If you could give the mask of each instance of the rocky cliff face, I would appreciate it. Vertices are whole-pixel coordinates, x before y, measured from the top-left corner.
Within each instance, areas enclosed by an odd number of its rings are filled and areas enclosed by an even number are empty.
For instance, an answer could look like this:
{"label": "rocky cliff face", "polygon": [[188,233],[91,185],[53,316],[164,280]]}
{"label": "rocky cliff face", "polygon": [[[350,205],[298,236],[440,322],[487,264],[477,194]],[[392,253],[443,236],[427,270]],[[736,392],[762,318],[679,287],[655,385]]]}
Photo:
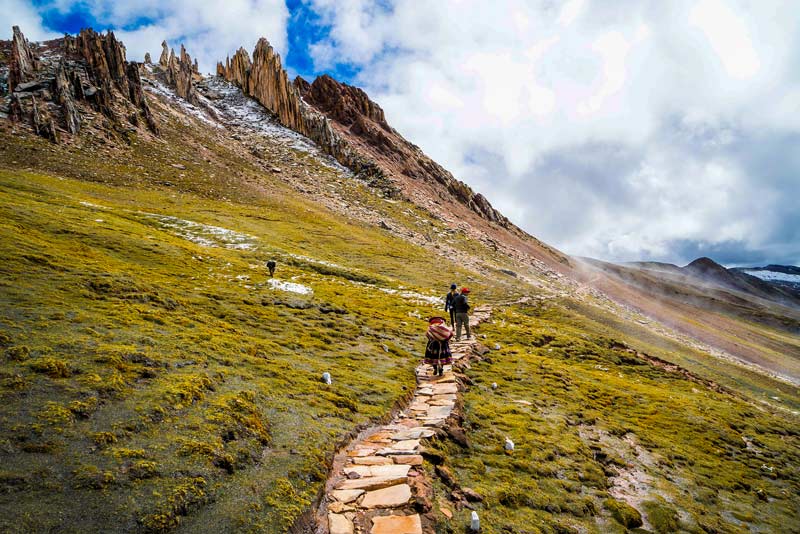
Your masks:
{"label": "rocky cliff face", "polygon": [[508,219],[494,209],[484,196],[474,191],[426,155],[416,146],[406,140],[386,122],[384,111],[362,90],[339,82],[326,75],[317,78],[310,84],[301,78],[295,79],[295,86],[305,101],[333,122],[335,128],[346,138],[357,138],[359,146],[376,160],[386,174],[399,182],[406,182],[410,188],[417,182],[442,185],[457,200],[485,219],[507,228],[512,226]]}
{"label": "rocky cliff face", "polygon": [[282,124],[312,139],[337,160],[389,196],[411,196],[421,183],[434,188],[441,186],[458,202],[484,219],[507,228],[514,226],[480,194],[476,194],[465,184],[457,180],[447,171],[425,155],[419,148],[407,141],[387,123],[383,110],[361,89],[341,83],[326,75],[320,76],[312,84],[299,77],[290,84],[279,57],[265,39],[261,39],[254,50],[252,62],[247,51],[241,48],[230,58],[217,66],[217,74],[240,87],[276,115]]}
{"label": "rocky cliff face", "polygon": [[335,130],[331,122],[322,114],[303,101],[295,85],[289,82],[286,72],[282,67],[280,56],[275,52],[266,39],[261,38],[254,49],[252,62],[246,50],[241,47],[232,58],[227,58],[225,64],[217,63],[217,74],[240,87],[244,93],[254,98],[277,116],[281,124],[312,139],[327,153],[373,186],[381,190],[388,196],[393,197],[399,195],[399,189],[386,177],[382,168],[369,158],[364,156],[353,144]]}
{"label": "rocky cliff face", "polygon": [[74,136],[81,131],[85,116],[96,110],[108,119],[111,131],[124,132],[126,122],[137,128],[142,120],[150,131],[157,133],[158,128],[141,88],[141,81],[137,65],[126,60],[124,47],[111,32],[101,35],[88,28],[75,37],[70,36],[38,45],[29,43],[18,27],[14,27],[10,50],[10,58],[7,95],[4,99],[11,119],[29,125],[37,134],[59,143],[64,132]]}

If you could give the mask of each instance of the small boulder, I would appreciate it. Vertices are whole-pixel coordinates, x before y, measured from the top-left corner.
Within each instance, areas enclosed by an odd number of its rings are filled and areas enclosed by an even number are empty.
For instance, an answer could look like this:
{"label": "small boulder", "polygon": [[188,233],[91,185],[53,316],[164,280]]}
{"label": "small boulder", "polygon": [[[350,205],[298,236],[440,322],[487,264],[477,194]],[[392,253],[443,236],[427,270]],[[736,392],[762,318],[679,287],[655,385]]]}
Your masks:
{"label": "small boulder", "polygon": [[453,474],[451,470],[447,467],[443,465],[437,465],[435,468],[436,473],[445,485],[452,488],[457,487],[457,483]]}
{"label": "small boulder", "polygon": [[462,488],[462,492],[466,500],[472,502],[483,502],[484,498],[481,494],[470,488]]}

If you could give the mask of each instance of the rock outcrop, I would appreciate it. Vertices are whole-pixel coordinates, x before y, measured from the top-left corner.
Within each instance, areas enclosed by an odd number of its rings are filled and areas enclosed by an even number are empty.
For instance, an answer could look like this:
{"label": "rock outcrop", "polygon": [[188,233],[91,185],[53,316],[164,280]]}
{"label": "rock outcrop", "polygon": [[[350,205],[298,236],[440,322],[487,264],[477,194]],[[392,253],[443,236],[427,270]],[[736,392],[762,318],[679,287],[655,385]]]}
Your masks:
{"label": "rock outcrop", "polygon": [[304,100],[322,112],[328,117],[345,126],[353,126],[366,119],[371,120],[379,124],[387,130],[391,130],[385,119],[384,112],[375,102],[371,101],[366,93],[359,88],[339,83],[328,75],[323,75],[316,78],[313,84],[310,84],[300,77],[295,79],[295,86],[300,92]]}
{"label": "rock outcrop", "polygon": [[387,123],[384,112],[377,103],[373,102],[363,90],[338,82],[329,76],[324,75],[317,78],[310,84],[298,76],[294,85],[305,101],[326,116],[345,137],[356,138],[360,141],[358,145],[372,156],[388,175],[400,180],[405,177],[424,183],[441,185],[460,202],[486,220],[507,228],[512,226],[508,219],[491,206],[484,196],[474,191],[426,155],[415,145],[409,142]]}
{"label": "rock outcrop", "polygon": [[381,190],[388,196],[398,196],[399,189],[386,177],[384,171],[372,160],[363,156],[353,144],[335,130],[331,121],[303,101],[295,85],[289,82],[286,72],[282,67],[280,56],[275,52],[266,39],[261,38],[254,49],[252,62],[247,51],[241,47],[232,58],[227,58],[224,65],[220,62],[217,66],[217,74],[240,87],[245,94],[253,97],[273,113],[281,124],[312,139],[327,153],[373,186]]}
{"label": "rock outcrop", "polygon": [[168,83],[175,89],[177,95],[187,101],[196,105],[198,102],[197,94],[193,84],[193,79],[194,69],[190,55],[186,51],[185,47],[181,45],[180,52],[180,56],[176,56],[173,49],[171,50],[166,71]]}
{"label": "rock outcrop", "polygon": [[197,61],[192,62],[192,59],[182,44],[180,48],[180,54],[176,55],[174,49],[169,49],[165,40],[162,43],[162,50],[158,65],[154,66],[154,70],[168,86],[174,89],[177,96],[194,105],[199,105],[199,100],[194,83],[195,77],[199,77],[197,70]]}
{"label": "rock outcrop", "polygon": [[27,82],[33,78],[39,66],[39,62],[33,53],[30,44],[23,34],[18,26],[13,26],[13,32],[11,58],[9,77],[9,86],[10,90],[15,91],[20,84]]}
{"label": "rock outcrop", "polygon": [[100,34],[88,29],[74,37],[70,36],[40,44],[30,44],[18,27],[14,27],[9,70],[10,115],[13,120],[29,124],[36,133],[54,142],[60,142],[59,130],[74,135],[79,133],[84,123],[82,115],[92,109],[99,112],[109,120],[112,131],[124,131],[122,124],[125,119],[134,126],[138,125],[141,117],[152,132],[157,133],[158,129],[143,93],[137,65],[126,61],[124,45],[112,33]]}
{"label": "rock outcrop", "polygon": [[65,127],[73,135],[79,132],[81,124],[81,118],[76,106],[71,84],[67,77],[67,72],[63,59],[59,64],[54,81],[55,91],[55,96],[63,111]]}
{"label": "rock outcrop", "polygon": [[162,41],[161,45],[162,47],[162,51],[159,60],[159,66],[166,68],[169,62],[170,52],[166,41]]}
{"label": "rock outcrop", "polygon": [[299,77],[290,83],[282,66],[280,57],[263,37],[254,48],[252,61],[247,51],[241,47],[232,57],[217,65],[217,75],[235,84],[275,114],[281,124],[312,139],[327,153],[388,197],[408,196],[422,183],[434,188],[441,186],[460,203],[484,219],[507,228],[513,226],[482,195],[476,194],[465,184],[457,180],[447,171],[425,155],[419,148],[407,141],[387,123],[384,112],[363,90],[337,81],[326,75],[320,76],[310,83]]}

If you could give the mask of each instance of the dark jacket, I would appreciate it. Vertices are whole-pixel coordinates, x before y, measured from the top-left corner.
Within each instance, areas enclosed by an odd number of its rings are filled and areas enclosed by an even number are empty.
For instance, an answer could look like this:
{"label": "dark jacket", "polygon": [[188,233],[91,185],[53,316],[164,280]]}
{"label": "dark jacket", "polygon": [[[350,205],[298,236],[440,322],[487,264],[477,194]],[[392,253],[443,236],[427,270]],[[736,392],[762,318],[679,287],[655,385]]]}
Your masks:
{"label": "dark jacket", "polygon": [[458,294],[454,299],[453,303],[453,307],[456,313],[466,313],[469,311],[470,307],[468,303],[467,296],[463,294]]}
{"label": "dark jacket", "polygon": [[454,300],[458,295],[457,293],[455,294],[451,292],[448,292],[446,296],[445,309],[445,311],[449,311],[454,308]]}

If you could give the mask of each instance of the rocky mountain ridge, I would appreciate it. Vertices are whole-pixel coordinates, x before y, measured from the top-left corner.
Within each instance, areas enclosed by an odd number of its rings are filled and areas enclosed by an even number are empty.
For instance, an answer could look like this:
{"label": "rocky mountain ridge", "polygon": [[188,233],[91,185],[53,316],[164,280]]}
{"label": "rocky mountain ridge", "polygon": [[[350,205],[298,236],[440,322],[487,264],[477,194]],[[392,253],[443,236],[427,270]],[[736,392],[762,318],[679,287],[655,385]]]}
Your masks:
{"label": "rocky mountain ridge", "polygon": [[[341,163],[392,197],[401,194],[412,198],[414,187],[420,184],[443,186],[451,197],[485,219],[507,229],[518,230],[479,193],[475,193],[465,184],[425,155],[419,148],[407,141],[386,122],[383,110],[360,89],[341,83],[326,75],[320,76],[310,83],[299,77],[290,83],[279,56],[263,37],[257,43],[251,60],[246,50],[241,47],[232,57],[217,65],[218,75],[238,85],[245,92],[277,115],[282,124],[312,139]],[[448,195],[437,195],[446,201]]]}
{"label": "rocky mountain ridge", "polygon": [[99,34],[88,28],[77,35],[38,44],[30,43],[15,25],[12,40],[1,44],[3,54],[9,57],[9,65],[7,90],[3,96],[3,111],[13,121],[28,124],[37,134],[58,143],[62,132],[76,136],[88,123],[93,121],[97,111],[105,120],[104,130],[124,134],[127,128],[140,128],[143,124],[153,135],[159,132],[143,91],[138,65],[126,61],[124,45],[117,40],[113,32]]}
{"label": "rocky mountain ridge", "polygon": [[[449,204],[462,205],[482,219],[521,236],[526,235],[489,203],[485,196],[474,191],[424,154],[419,148],[406,140],[386,122],[383,110],[360,89],[339,82],[328,76],[320,76],[311,84],[300,78],[290,82],[278,55],[263,37],[255,47],[252,58],[243,48],[217,66],[217,74],[238,86],[276,116],[281,124],[309,138],[343,165],[390,198],[410,198],[436,211],[450,212]],[[126,128],[139,128],[140,117],[152,133],[158,135],[158,127],[142,91],[142,75],[146,76],[145,65],[153,65],[155,74],[187,102],[199,106],[196,85],[204,79],[183,44],[178,55],[163,42],[158,64],[152,64],[148,53],[143,64],[127,61],[125,48],[112,32],[99,34],[90,29],[83,30],[75,37],[68,36],[38,45],[29,43],[19,28],[15,26],[12,41],[3,47],[9,60],[7,103],[3,106],[11,120],[30,124],[36,133],[58,143],[60,132],[78,135],[84,116],[98,110],[110,121],[109,128],[123,134]],[[431,205],[430,198],[439,199]]]}
{"label": "rocky mountain ridge", "polygon": [[683,267],[670,264],[647,262],[632,262],[628,264],[640,268],[661,272],[675,276],[689,276],[698,283],[712,284],[718,287],[746,293],[758,297],[789,305],[800,306],[800,299],[797,294],[779,285],[769,283],[752,274],[749,269],[726,268],[708,257],[700,257]]}

